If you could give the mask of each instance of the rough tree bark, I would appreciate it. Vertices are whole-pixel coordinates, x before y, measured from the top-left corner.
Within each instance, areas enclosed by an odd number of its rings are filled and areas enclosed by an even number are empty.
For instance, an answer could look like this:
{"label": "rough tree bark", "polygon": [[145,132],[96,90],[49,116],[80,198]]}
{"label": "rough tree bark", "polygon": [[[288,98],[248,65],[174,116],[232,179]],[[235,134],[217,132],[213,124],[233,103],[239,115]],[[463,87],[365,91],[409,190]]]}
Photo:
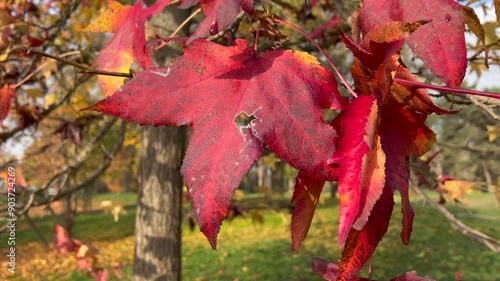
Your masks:
{"label": "rough tree bark", "polygon": [[[177,281],[181,280],[181,237],[182,179],[180,173],[180,169],[182,162],[186,132],[186,127],[150,127],[144,129],[142,135],[142,147],[140,155],[140,163],[138,197],[135,232],[134,280],[138,281],[147,280],[167,280]],[[174,8],[168,8],[152,20],[152,24],[161,36],[167,37],[185,18],[186,14]],[[172,48],[165,54],[155,58],[155,62],[160,65],[164,65],[166,61],[171,60],[179,55],[179,51],[174,52]],[[147,1],[149,5],[156,1]]]}

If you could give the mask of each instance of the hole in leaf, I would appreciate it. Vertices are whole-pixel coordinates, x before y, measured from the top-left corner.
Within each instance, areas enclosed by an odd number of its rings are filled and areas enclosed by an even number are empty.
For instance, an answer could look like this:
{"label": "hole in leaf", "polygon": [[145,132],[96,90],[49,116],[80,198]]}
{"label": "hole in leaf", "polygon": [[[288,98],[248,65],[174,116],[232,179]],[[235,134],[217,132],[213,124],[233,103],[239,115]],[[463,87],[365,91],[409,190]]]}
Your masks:
{"label": "hole in leaf", "polygon": [[330,124],[332,120],[340,114],[340,112],[339,110],[331,109],[323,109],[323,114],[322,118],[326,123]]}
{"label": "hole in leaf", "polygon": [[255,119],[257,119],[252,115],[248,116],[246,113],[242,112],[234,118],[234,122],[236,123],[238,127],[247,127],[249,126],[251,121]]}

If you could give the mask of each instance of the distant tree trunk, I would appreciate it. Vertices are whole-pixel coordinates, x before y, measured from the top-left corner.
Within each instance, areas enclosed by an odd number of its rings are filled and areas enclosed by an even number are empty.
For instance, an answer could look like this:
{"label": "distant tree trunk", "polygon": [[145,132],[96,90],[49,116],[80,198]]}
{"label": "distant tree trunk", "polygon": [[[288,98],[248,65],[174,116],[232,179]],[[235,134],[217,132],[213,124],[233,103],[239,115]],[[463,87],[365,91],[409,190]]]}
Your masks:
{"label": "distant tree trunk", "polygon": [[487,186],[488,192],[494,193],[493,192],[495,191],[495,187],[493,184],[493,182],[491,174],[489,170],[488,165],[485,161],[480,161],[482,168],[485,181]]}
{"label": "distant tree trunk", "polygon": [[136,153],[134,152],[137,150],[133,149],[133,151],[131,154],[129,164],[128,162],[127,172],[125,175],[124,181],[123,183],[123,187],[122,191],[125,192],[129,192],[132,179],[133,175],[133,168],[135,160]]}
{"label": "distant tree trunk", "polygon": [[276,169],[272,173],[272,185],[273,191],[282,195],[286,192],[287,188],[285,182],[285,163],[284,161],[280,161],[280,162],[276,164]]}
{"label": "distant tree trunk", "polygon": [[74,198],[74,194],[72,193],[64,197],[63,206],[63,226],[70,234],[74,221],[75,212],[73,209],[73,205],[72,203]]}
{"label": "distant tree trunk", "polygon": [[[140,164],[135,236],[134,280],[156,280],[181,281],[181,228],[182,192],[182,179],[180,173],[180,169],[182,162],[186,132],[186,128],[166,127],[150,127],[143,130],[142,139],[142,146],[140,154]],[[152,24],[161,36],[167,37],[185,18],[186,14],[170,6],[162,13],[154,18]],[[170,49],[168,54],[154,60],[162,66],[166,60],[170,60],[179,55],[178,51],[174,53]],[[145,1],[150,5],[153,1]]]}

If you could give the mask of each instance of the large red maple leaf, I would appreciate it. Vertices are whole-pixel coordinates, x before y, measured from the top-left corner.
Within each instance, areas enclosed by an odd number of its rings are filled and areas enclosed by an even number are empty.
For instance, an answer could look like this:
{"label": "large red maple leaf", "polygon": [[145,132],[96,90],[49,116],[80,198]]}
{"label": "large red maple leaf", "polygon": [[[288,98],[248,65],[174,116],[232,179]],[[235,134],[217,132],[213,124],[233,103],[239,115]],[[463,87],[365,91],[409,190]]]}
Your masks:
{"label": "large red maple leaf", "polygon": [[[236,40],[237,46],[226,47],[199,39],[186,46],[184,55],[167,68],[154,68],[143,71],[113,95],[89,108],[144,125],[190,125],[193,131],[181,171],[186,181],[198,223],[214,248],[221,222],[226,216],[233,191],[262,152],[262,145],[267,146],[279,156],[304,173],[318,179],[335,180],[339,172],[327,164],[326,159],[334,152],[337,133],[322,120],[322,108],[343,109],[347,100],[339,94],[334,76],[317,62],[316,58],[306,53],[287,50],[273,50],[257,54],[243,39]],[[246,126],[237,125],[233,119],[242,113],[255,118]]]}

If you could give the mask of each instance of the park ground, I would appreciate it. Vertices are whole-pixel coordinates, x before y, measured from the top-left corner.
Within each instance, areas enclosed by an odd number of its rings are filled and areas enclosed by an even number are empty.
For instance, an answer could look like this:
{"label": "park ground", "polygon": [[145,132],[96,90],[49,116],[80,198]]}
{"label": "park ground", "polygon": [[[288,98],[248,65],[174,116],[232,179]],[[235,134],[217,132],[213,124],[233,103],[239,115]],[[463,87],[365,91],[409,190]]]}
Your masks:
{"label": "park ground", "polygon": [[[206,239],[197,228],[191,231],[187,223],[183,224],[182,264],[182,280],[204,281],[301,280],[322,280],[311,271],[311,257],[318,257],[329,260],[338,260],[341,252],[337,246],[338,202],[334,199],[326,199],[320,202],[308,236],[301,249],[295,255],[291,251],[290,226],[290,211],[286,207],[287,197],[269,198],[246,196],[241,204],[249,209],[244,215],[225,222],[219,235],[217,251],[212,250]],[[439,213],[414,196],[412,199],[416,214],[411,244],[404,247],[399,238],[402,217],[399,204],[395,205],[390,229],[373,256],[373,279],[387,280],[406,271],[415,270],[421,276],[428,276],[440,281],[456,281],[460,277],[465,281],[500,281],[500,254],[492,252],[454,231]],[[135,193],[95,195],[93,199],[94,211],[77,214],[72,236],[99,250],[99,263],[109,271],[109,280],[131,280],[134,245]],[[46,249],[25,221],[19,220],[16,229],[16,274],[7,274],[7,265],[3,260],[0,269],[0,280],[96,280],[85,272],[77,271],[75,258],[71,255],[58,253],[52,244]],[[468,195],[466,206],[447,204],[447,208],[468,225],[498,239],[500,228],[500,210],[493,194],[476,193]],[[53,227],[54,221],[49,215],[32,217],[48,241],[54,241]],[[123,206],[127,213],[120,215],[118,222],[114,222],[113,216],[98,207],[104,200],[111,200],[113,204]],[[0,259],[5,259],[7,254],[7,238],[4,232],[0,237]],[[366,267],[362,274],[367,275]]]}

